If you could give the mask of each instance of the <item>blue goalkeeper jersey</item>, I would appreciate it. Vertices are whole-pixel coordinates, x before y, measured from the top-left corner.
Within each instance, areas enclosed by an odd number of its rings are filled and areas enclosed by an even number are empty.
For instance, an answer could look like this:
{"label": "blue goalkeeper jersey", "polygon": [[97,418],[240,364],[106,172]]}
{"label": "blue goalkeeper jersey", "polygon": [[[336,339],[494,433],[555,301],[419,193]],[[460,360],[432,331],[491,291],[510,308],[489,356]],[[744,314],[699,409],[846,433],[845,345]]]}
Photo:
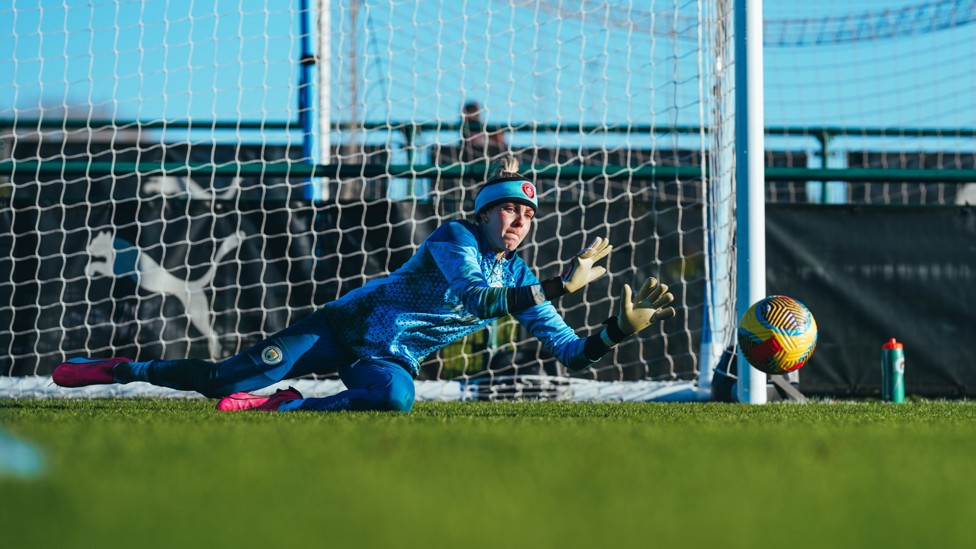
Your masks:
{"label": "blue goalkeeper jersey", "polygon": [[[323,307],[330,323],[341,340],[361,359],[393,359],[407,364],[416,377],[421,362],[432,353],[454,341],[483,328],[495,320],[508,314],[508,288],[540,284],[538,280],[516,252],[499,259],[477,226],[467,221],[451,221],[437,228],[422,244],[415,255],[400,268],[387,277],[374,280]],[[583,353],[584,341],[568,326],[548,300],[512,314],[531,333],[563,364],[575,371],[594,364]]]}

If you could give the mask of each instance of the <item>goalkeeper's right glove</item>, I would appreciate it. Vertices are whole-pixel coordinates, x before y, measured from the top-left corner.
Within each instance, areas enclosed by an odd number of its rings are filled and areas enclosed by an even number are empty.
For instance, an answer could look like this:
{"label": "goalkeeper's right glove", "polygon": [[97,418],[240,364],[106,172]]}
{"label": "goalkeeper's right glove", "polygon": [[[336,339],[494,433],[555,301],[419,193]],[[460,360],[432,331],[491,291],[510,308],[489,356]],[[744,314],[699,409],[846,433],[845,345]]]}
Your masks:
{"label": "goalkeeper's right glove", "polygon": [[616,318],[612,317],[608,320],[606,329],[601,335],[606,343],[611,346],[621,342],[626,338],[643,330],[659,320],[665,320],[675,316],[675,309],[669,306],[674,300],[673,295],[668,292],[668,286],[660,283],[653,276],[645,282],[636,296],[636,300],[632,299],[632,288],[625,283],[622,294],[620,306]]}

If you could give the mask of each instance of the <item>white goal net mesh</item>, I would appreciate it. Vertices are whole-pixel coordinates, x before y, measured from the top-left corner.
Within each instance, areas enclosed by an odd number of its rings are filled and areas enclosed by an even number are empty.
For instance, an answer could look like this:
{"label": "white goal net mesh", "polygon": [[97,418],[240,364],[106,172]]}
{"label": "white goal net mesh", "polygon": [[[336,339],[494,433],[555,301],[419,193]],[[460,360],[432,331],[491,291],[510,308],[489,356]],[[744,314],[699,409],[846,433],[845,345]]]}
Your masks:
{"label": "white goal net mesh", "polygon": [[[9,389],[45,379],[59,362],[77,356],[220,359],[233,355],[345,293],[400,266],[437,224],[470,214],[474,188],[498,157],[512,153],[538,182],[541,207],[535,229],[520,252],[541,279],[555,275],[594,236],[609,236],[615,247],[606,277],[557,304],[569,324],[585,336],[613,313],[622,287],[653,275],[667,282],[676,297],[677,317],[618,347],[591,371],[568,373],[512,320],[504,319],[428,358],[420,377],[431,385],[421,398],[689,398],[713,357],[701,355],[702,344],[729,342],[734,306],[728,301],[731,218],[731,14],[724,0],[384,2],[341,0],[303,7],[304,2],[64,2],[51,5],[16,0],[0,10],[4,81],[0,83],[2,166],[0,185],[0,270],[12,273],[0,282],[0,374]],[[675,385],[693,391],[676,396]]]}
{"label": "white goal net mesh", "polygon": [[767,178],[767,200],[774,202],[889,204],[976,204],[976,187],[972,170],[976,169],[976,107],[972,100],[976,77],[976,65],[971,61],[976,52],[973,27],[976,22],[976,3],[972,0],[905,0],[863,1],[827,0],[815,2],[764,2],[764,32],[765,98],[767,167],[777,172],[799,169],[846,169],[846,180],[806,181],[798,177]]}

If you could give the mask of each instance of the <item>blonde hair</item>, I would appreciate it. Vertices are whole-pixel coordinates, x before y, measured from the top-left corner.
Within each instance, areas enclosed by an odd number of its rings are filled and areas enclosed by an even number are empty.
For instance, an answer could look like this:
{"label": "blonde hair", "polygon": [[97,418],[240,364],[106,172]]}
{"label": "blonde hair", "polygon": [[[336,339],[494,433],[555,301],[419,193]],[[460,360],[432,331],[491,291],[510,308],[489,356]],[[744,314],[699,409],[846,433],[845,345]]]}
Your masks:
{"label": "blonde hair", "polygon": [[489,178],[492,179],[502,177],[511,177],[522,176],[518,173],[519,165],[519,160],[514,156],[507,156],[502,160],[501,165],[496,168]]}

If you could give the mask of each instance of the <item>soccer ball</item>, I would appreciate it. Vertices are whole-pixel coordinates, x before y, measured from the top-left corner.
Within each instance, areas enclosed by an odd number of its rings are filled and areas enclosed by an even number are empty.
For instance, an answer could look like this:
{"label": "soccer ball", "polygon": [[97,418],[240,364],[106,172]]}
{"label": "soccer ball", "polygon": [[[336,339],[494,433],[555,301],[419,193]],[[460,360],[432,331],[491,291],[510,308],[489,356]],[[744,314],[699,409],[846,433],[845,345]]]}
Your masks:
{"label": "soccer ball", "polygon": [[757,369],[771,375],[781,375],[800,368],[807,362],[815,349],[818,337],[818,329],[814,317],[804,304],[787,296],[773,295],[764,298],[751,306],[741,318],[738,325],[738,342],[743,354],[751,365]]}

